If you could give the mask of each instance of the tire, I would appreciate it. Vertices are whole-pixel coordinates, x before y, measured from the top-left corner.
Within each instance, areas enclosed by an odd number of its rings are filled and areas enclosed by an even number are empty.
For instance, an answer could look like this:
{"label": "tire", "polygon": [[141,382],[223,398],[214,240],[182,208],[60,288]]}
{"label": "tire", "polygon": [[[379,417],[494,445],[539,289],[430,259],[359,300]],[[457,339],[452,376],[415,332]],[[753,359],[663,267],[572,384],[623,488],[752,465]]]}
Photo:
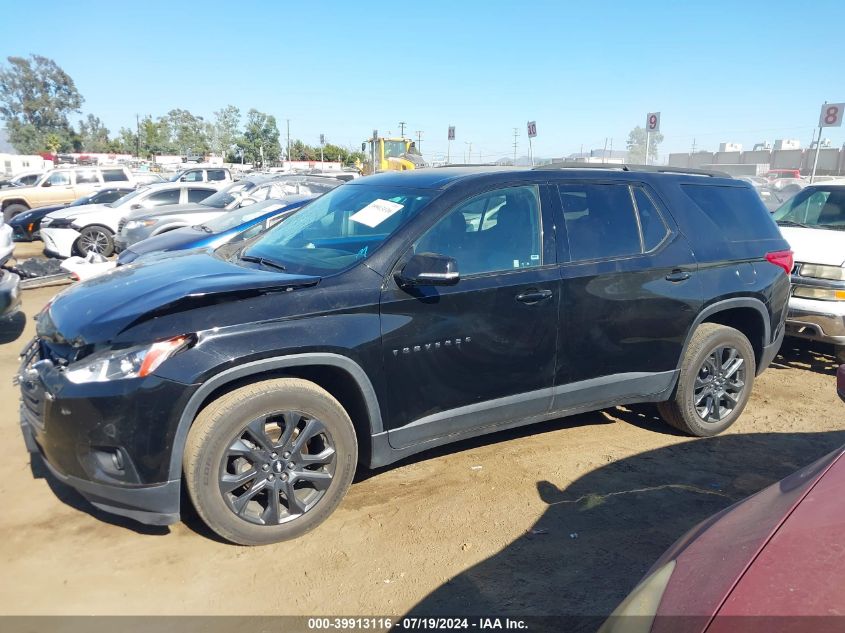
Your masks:
{"label": "tire", "polygon": [[3,211],[4,221],[7,223],[15,216],[25,211],[29,211],[29,207],[23,204],[9,204]]}
{"label": "tire", "polygon": [[[713,323],[704,323],[696,329],[685,352],[677,385],[672,398],[665,402],[658,403],[658,410],[665,421],[682,432],[699,437],[709,437],[717,435],[733,424],[742,412],[750,397],[756,372],[756,363],[753,348],[745,335],[733,328]],[[742,359],[741,363],[734,368],[736,359]],[[734,358],[730,350],[737,354]]]}
{"label": "tire", "polygon": [[[269,544],[299,537],[323,522],[334,510],[346,494],[355,473],[358,451],[354,427],[346,411],[332,395],[312,382],[295,378],[282,378],[262,381],[239,388],[222,396],[205,407],[196,418],[187,438],[183,466],[188,493],[197,512],[210,529],[226,540],[243,545]],[[297,447],[298,438],[306,438],[305,446]],[[293,488],[295,503],[291,504],[289,494]],[[264,430],[263,439],[257,434]]]}
{"label": "tire", "polygon": [[[73,250],[74,254],[84,257],[89,250],[94,250],[105,257],[111,256],[114,252],[114,235],[112,231],[106,227],[99,225],[91,225],[80,230],[80,236],[73,245]],[[97,244],[96,248],[87,247],[88,243],[92,245]]]}
{"label": "tire", "polygon": [[834,355],[835,361],[837,365],[845,364],[845,346],[839,345],[834,345]]}

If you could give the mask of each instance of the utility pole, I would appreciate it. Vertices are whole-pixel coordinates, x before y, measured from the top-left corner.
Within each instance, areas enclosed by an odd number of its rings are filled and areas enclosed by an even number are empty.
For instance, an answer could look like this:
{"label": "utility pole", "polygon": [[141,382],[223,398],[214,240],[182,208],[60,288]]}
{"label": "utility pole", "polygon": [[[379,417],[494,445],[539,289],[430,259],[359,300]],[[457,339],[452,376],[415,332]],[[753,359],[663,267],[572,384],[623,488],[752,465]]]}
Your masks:
{"label": "utility pole", "polygon": [[519,130],[516,126],[513,129],[513,135],[514,139],[513,144],[513,166],[516,166],[517,158],[517,154],[518,142]]}
{"label": "utility pole", "polygon": [[691,154],[694,154],[696,150],[696,140],[694,137],[692,144],[691,150]]}
{"label": "utility pole", "polygon": [[604,164],[606,160],[607,151],[608,139],[606,136],[605,141],[604,148],[602,158],[602,163]]}
{"label": "utility pole", "polygon": [[287,152],[288,170],[292,169],[291,168],[290,144],[290,119],[286,119],[287,131]]}
{"label": "utility pole", "polygon": [[140,159],[140,133],[139,116],[136,112],[136,156]]}
{"label": "utility pole", "polygon": [[404,129],[406,125],[407,124],[403,121],[401,121],[399,122],[400,128],[400,135],[404,140]]}
{"label": "utility pole", "polygon": [[464,145],[468,145],[468,151],[466,155],[465,153],[465,158],[464,162],[467,163],[471,163],[472,159],[472,142],[470,141],[466,141]]}
{"label": "utility pole", "polygon": [[420,154],[421,154],[421,137],[424,131],[418,130],[415,132],[417,136],[417,149]]}

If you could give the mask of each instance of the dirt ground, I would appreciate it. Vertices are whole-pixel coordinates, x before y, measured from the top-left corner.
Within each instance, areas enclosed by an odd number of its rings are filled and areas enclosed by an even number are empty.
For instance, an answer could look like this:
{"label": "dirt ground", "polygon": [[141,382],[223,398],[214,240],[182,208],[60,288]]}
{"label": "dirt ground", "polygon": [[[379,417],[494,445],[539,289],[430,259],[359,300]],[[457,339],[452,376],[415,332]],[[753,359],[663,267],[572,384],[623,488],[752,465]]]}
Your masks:
{"label": "dirt ground", "polygon": [[18,394],[11,382],[20,349],[33,332],[32,316],[50,299],[56,288],[24,291],[25,330],[0,332],[0,493],[5,505],[0,517],[0,560],[4,580],[0,598],[0,614],[125,614],[382,615],[451,613],[487,615],[608,614],[665,548],[697,522],[845,443],[845,405],[836,398],[833,357],[826,346],[787,341],[773,366],[758,379],[745,414],[725,435],[704,441],[680,436],[656,419],[651,407],[620,408],[576,416],[438,449],[380,471],[360,471],[344,503],[324,525],[297,541],[256,548],[237,547],[217,541],[188,508],[184,522],[168,528],[147,527],[97,511],[71,490],[50,478],[37,462],[31,465],[18,428]]}

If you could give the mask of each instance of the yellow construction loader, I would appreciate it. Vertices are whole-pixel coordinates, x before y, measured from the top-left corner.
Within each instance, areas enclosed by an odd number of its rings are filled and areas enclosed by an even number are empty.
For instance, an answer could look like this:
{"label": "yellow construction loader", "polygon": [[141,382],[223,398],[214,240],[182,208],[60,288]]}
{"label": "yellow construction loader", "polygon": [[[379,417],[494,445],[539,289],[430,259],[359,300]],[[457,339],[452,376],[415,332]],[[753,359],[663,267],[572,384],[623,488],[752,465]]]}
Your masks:
{"label": "yellow construction loader", "polygon": [[421,168],[425,164],[413,140],[402,138],[387,138],[379,137],[362,142],[362,151],[366,157],[362,170],[363,174],[369,174],[386,171],[401,171]]}

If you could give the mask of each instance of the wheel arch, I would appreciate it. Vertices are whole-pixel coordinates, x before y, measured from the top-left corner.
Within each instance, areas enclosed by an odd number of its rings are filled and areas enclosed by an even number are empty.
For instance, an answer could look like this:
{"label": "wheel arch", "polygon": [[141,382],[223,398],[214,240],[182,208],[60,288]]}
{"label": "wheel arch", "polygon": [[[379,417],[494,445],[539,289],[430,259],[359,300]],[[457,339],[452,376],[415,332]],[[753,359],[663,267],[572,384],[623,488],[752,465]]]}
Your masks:
{"label": "wheel arch", "polygon": [[680,369],[689,344],[695,330],[703,323],[714,323],[728,326],[738,330],[746,336],[754,349],[756,366],[760,366],[765,346],[771,341],[771,330],[768,310],[762,300],[751,297],[737,297],[719,301],[706,306],[698,315],[689,330],[676,368]]}
{"label": "wheel arch", "polygon": [[326,353],[305,353],[288,356],[270,358],[251,362],[222,371],[203,382],[187,403],[180,417],[174,438],[169,469],[169,480],[180,479],[187,436],[198,414],[211,402],[226,393],[257,380],[284,377],[295,377],[311,381],[325,389],[340,402],[352,420],[359,446],[359,462],[368,465],[370,461],[372,436],[384,430],[377,397],[371,382],[362,368],[353,360],[340,354]]}
{"label": "wheel arch", "polygon": [[0,205],[0,209],[4,210],[9,206],[17,204],[25,206],[29,209],[33,208],[25,199],[21,198],[10,198],[8,199],[4,199]]}

